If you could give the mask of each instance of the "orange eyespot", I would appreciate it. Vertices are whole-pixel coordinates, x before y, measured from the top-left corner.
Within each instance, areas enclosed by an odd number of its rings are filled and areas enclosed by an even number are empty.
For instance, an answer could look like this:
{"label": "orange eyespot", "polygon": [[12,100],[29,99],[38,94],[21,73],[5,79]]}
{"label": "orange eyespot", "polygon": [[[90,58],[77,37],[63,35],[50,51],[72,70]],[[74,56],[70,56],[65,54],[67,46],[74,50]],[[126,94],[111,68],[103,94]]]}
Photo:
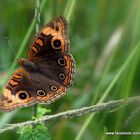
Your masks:
{"label": "orange eyespot", "polygon": [[65,66],[66,64],[66,62],[64,58],[59,58],[58,60],[58,64],[61,66]]}
{"label": "orange eyespot", "polygon": [[52,47],[55,49],[61,49],[61,41],[58,39],[54,40],[52,42]]}
{"label": "orange eyespot", "polygon": [[23,100],[29,97],[29,94],[25,91],[19,91],[17,94],[20,99]]}
{"label": "orange eyespot", "polygon": [[64,80],[66,76],[64,75],[66,74],[60,73],[59,76],[60,79],[63,80]]}
{"label": "orange eyespot", "polygon": [[57,87],[52,85],[51,88],[50,86],[51,91],[57,91],[58,88]]}
{"label": "orange eyespot", "polygon": [[42,90],[38,90],[37,93],[38,96],[46,96],[46,92]]}

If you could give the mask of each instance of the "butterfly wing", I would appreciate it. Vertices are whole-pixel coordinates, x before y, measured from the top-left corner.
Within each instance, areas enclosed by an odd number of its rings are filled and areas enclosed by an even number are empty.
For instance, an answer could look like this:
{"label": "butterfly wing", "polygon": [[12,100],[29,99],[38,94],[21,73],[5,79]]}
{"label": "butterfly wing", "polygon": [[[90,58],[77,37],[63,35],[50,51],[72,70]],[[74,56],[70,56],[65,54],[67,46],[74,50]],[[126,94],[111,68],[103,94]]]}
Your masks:
{"label": "butterfly wing", "polygon": [[47,77],[42,74],[43,73],[37,72],[39,73],[30,73],[30,81],[34,87],[35,90],[34,91],[35,99],[36,101],[41,103],[44,104],[48,104],[52,102],[53,102],[58,99],[64,95],[65,95],[67,88],[56,81]]}
{"label": "butterfly wing", "polygon": [[[35,59],[36,61],[36,58],[45,57],[47,54],[48,56],[51,50],[51,53],[54,49],[63,52],[69,52],[69,41],[67,33],[68,24],[65,18],[61,16],[59,17],[57,17],[56,20],[51,20],[48,24],[43,27],[41,31],[40,31],[35,39],[32,44],[30,50],[28,54],[28,58],[31,60]],[[54,44],[55,42],[57,45],[56,47]],[[57,43],[56,40],[59,40]],[[59,44],[60,43],[62,44]]]}
{"label": "butterfly wing", "polygon": [[[68,37],[67,32],[68,25],[66,19],[63,17],[57,17],[56,20],[52,20],[43,28],[34,41],[31,47],[28,55],[28,59],[33,62],[39,68],[40,72],[48,81],[47,81],[41,84],[49,85],[48,89],[51,86],[57,89],[56,91],[50,90],[49,92],[51,96],[52,99],[55,100],[57,95],[59,96],[57,97],[61,97],[61,94],[66,92],[66,90],[72,83],[74,75],[75,64],[73,58],[69,52],[69,41]],[[48,97],[38,97],[38,101],[44,102],[48,102]]]}
{"label": "butterfly wing", "polygon": [[8,82],[4,89],[3,90],[3,94],[0,95],[0,109],[6,112],[11,111],[17,108],[29,106],[35,103],[36,103],[35,97],[34,96],[34,92],[35,92],[33,87],[32,84],[29,79],[26,78],[28,73],[23,69],[22,68],[17,70],[13,73],[13,74],[11,78]]}
{"label": "butterfly wing", "polygon": [[65,87],[58,83],[46,77],[41,73],[37,72],[34,73],[25,71],[24,69],[20,68],[14,72],[7,84],[3,90],[3,94],[0,95],[0,110],[7,112],[14,110],[18,108],[30,106],[38,102],[48,104],[54,101],[64,95],[66,91],[66,87]]}

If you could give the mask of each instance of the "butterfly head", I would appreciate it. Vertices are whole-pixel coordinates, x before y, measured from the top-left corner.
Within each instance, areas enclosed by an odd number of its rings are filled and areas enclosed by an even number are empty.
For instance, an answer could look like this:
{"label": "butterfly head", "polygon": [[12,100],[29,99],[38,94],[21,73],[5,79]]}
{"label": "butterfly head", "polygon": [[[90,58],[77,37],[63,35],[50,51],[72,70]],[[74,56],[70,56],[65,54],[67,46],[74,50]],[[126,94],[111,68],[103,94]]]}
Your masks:
{"label": "butterfly head", "polygon": [[38,70],[37,66],[32,62],[27,59],[24,59],[22,58],[18,60],[18,63],[21,67],[22,65],[22,68],[29,72],[37,72]]}

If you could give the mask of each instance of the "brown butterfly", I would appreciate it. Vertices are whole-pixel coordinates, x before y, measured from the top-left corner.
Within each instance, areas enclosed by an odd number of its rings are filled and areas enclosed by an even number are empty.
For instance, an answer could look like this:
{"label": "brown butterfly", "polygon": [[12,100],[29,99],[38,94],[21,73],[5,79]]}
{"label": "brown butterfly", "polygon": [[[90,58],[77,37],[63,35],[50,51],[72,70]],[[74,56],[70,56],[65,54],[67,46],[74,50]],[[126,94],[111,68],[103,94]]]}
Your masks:
{"label": "brown butterfly", "polygon": [[68,25],[66,19],[61,16],[55,19],[50,21],[39,33],[33,42],[28,53],[28,58],[24,59],[22,58],[18,60],[18,63],[21,67],[14,72],[7,84],[3,90],[3,94],[0,95],[0,110],[7,112],[18,108],[25,107],[38,103],[42,103],[47,104],[51,103],[65,95],[68,87],[72,84],[74,73],[75,65],[74,60],[69,51],[69,41],[68,37],[67,32]]}

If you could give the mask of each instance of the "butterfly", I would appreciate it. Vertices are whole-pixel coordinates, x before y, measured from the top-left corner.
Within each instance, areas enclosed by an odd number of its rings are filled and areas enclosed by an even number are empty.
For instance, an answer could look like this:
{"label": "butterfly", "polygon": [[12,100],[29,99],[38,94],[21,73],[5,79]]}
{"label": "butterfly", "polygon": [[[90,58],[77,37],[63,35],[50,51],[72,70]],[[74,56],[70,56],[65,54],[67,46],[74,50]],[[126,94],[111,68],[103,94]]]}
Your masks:
{"label": "butterfly", "polygon": [[68,24],[65,18],[60,16],[55,19],[51,20],[48,24],[43,27],[34,40],[29,50],[27,59],[20,58],[18,61],[20,67],[14,72],[4,88],[3,92],[0,96],[0,111],[8,112],[22,107],[27,107],[36,104],[36,103],[49,104],[62,97],[66,94],[68,87],[72,84],[74,76],[75,64],[74,59],[70,53],[69,48],[69,42],[67,30],[68,30]]}

